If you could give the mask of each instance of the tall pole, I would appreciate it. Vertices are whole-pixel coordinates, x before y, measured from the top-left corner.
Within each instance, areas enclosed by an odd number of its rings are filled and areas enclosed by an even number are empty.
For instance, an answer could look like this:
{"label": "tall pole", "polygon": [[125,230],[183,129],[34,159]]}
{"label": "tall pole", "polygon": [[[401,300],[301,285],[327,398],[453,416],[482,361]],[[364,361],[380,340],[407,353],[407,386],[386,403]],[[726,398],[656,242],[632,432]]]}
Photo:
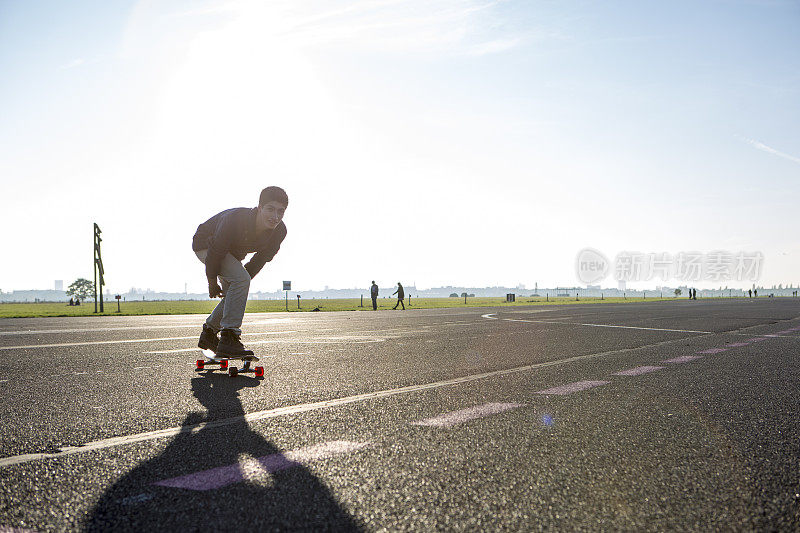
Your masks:
{"label": "tall pole", "polygon": [[100,237],[101,231],[98,225],[94,222],[94,251],[95,259],[94,263],[95,285],[95,314],[97,310],[98,291],[99,289],[100,311],[102,313],[104,310],[102,287],[105,284],[104,279],[104,270],[101,255],[101,250],[100,245],[102,238]]}
{"label": "tall pole", "polygon": [[97,256],[96,241],[97,235],[96,231],[97,225],[95,224],[94,236],[93,240],[94,244],[93,263],[94,283],[93,287],[94,291],[94,300],[95,308],[94,313],[98,313],[97,304]]}

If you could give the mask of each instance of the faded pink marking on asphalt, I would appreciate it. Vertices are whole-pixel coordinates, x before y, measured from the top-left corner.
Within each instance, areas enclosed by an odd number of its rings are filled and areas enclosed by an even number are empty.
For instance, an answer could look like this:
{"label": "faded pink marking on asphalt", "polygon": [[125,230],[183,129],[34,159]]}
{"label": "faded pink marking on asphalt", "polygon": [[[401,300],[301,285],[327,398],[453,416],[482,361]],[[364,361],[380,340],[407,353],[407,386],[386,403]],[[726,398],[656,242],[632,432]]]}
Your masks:
{"label": "faded pink marking on asphalt", "polygon": [[667,363],[684,363],[703,358],[702,356],[692,355],[685,355],[687,356],[682,356],[662,361],[662,362]]}
{"label": "faded pink marking on asphalt", "polygon": [[736,347],[740,347],[749,345],[749,342],[738,342],[740,343],[735,343],[727,344],[726,347],[731,348]]}
{"label": "faded pink marking on asphalt", "polygon": [[565,395],[603,385],[610,383],[609,381],[581,381],[539,391],[536,391],[536,394],[555,395]]}
{"label": "faded pink marking on asphalt", "polygon": [[611,375],[626,376],[636,376],[657,371],[664,368],[659,366],[642,366],[614,373]]}
{"label": "faded pink marking on asphalt", "polygon": [[728,350],[724,348],[713,348],[702,351],[699,351],[695,353],[704,354],[713,354],[723,352]]}
{"label": "faded pink marking on asphalt", "polygon": [[305,462],[321,459],[357,450],[369,445],[371,443],[365,443],[341,441],[333,441],[303,448],[283,453],[273,454],[261,457],[255,459],[255,465],[248,466],[238,463],[165,480],[153,484],[168,487],[202,491],[220,488],[235,483],[245,480],[249,475],[261,470],[272,473],[293,467]]}
{"label": "faded pink marking on asphalt", "polygon": [[448,413],[435,417],[411,423],[414,425],[448,427],[471,420],[496,414],[523,406],[525,404],[511,403],[488,403],[486,404]]}
{"label": "faded pink marking on asphalt", "polygon": [[758,342],[762,341],[767,340],[767,337],[754,337],[756,338],[747,339],[747,342],[751,342],[750,343],[754,342]]}

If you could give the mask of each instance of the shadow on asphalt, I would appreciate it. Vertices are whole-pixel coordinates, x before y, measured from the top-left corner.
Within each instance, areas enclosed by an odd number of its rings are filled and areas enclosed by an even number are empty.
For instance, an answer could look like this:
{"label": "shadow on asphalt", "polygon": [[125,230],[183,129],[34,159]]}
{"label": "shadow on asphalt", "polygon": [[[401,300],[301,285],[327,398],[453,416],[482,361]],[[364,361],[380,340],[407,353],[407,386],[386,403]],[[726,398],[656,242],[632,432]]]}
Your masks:
{"label": "shadow on asphalt", "polygon": [[[256,458],[283,452],[279,448],[251,429],[244,419],[234,424],[182,433],[171,441],[162,454],[141,464],[125,475],[103,494],[99,502],[89,514],[86,525],[87,531],[210,530],[313,530],[360,531],[364,530],[339,504],[328,488],[306,468],[300,464],[271,474],[259,481],[240,481],[218,489],[202,490],[156,486],[155,482],[239,463],[240,457]],[[235,379],[210,372],[192,379],[192,393],[207,408],[207,413],[190,413],[185,420],[183,426],[245,415],[238,395],[239,389],[257,386],[259,382],[253,378],[242,376]]]}

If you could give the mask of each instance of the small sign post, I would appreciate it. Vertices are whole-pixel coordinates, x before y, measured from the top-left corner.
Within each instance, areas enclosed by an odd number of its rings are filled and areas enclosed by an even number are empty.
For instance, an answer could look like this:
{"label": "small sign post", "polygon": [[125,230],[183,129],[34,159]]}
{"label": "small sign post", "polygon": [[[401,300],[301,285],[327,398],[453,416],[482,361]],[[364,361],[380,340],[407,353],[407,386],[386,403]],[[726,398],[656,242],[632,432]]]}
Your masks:
{"label": "small sign post", "polygon": [[283,290],[286,291],[285,296],[286,307],[286,311],[288,311],[288,293],[291,289],[291,281],[284,280],[283,283]]}

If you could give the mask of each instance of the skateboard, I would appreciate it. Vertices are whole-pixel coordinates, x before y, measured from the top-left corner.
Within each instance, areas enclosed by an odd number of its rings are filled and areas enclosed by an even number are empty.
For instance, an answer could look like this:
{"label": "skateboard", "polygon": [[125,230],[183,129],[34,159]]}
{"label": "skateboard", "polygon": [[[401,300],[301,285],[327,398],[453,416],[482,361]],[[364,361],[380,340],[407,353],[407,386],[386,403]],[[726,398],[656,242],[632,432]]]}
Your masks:
{"label": "skateboard", "polygon": [[[253,373],[256,378],[264,378],[264,366],[259,366],[251,367],[251,363],[259,361],[252,351],[248,351],[248,354],[234,356],[218,353],[208,349],[200,349],[205,359],[196,359],[196,371],[206,370],[214,370],[213,365],[219,365],[220,370],[227,370],[229,376],[234,377],[241,373]],[[242,360],[244,364],[241,368],[228,364],[232,360]]]}

